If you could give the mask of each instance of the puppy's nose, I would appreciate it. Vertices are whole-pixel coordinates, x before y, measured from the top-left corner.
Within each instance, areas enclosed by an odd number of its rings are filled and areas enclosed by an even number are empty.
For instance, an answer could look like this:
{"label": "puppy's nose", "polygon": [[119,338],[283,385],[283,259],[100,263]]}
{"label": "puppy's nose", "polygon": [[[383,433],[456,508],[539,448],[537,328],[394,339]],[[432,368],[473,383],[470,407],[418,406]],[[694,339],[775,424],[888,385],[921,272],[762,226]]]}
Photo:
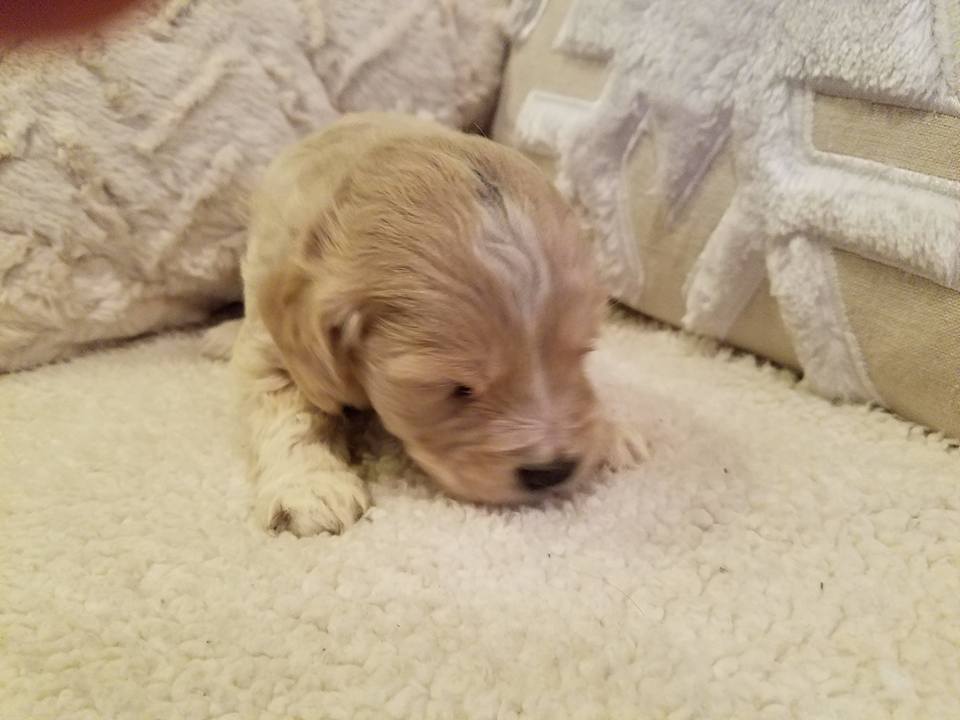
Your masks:
{"label": "puppy's nose", "polygon": [[568,459],[558,459],[550,463],[535,465],[522,466],[516,471],[520,483],[526,488],[533,491],[545,489],[563,483],[572,475],[576,468],[578,463]]}

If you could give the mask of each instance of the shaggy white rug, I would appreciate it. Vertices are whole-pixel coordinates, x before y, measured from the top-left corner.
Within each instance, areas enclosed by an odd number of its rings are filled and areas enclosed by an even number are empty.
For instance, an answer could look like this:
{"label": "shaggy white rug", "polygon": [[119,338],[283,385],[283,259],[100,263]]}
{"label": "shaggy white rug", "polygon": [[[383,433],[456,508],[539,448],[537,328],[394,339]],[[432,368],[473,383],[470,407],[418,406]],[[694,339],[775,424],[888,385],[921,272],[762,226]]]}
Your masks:
{"label": "shaggy white rug", "polygon": [[620,321],[609,329],[594,366],[603,391],[619,414],[646,429],[655,457],[638,470],[611,478],[573,503],[540,509],[491,511],[452,502],[390,476],[400,463],[381,461],[374,513],[343,537],[267,537],[252,526],[224,367],[200,357],[194,336],[167,337],[0,379],[2,458],[0,717],[13,719],[322,718],[956,718],[960,688],[960,460],[945,442],[874,410],[836,406],[798,390],[787,374],[677,334]]}

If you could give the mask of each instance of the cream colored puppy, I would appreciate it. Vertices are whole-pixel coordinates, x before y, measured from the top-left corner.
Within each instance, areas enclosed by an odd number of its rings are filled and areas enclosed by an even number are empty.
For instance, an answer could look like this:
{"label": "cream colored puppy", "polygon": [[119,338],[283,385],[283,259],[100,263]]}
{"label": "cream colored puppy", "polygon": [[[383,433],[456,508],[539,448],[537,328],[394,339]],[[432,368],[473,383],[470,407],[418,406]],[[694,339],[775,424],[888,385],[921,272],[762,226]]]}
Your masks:
{"label": "cream colored puppy", "polygon": [[253,201],[250,243],[244,266],[246,313],[234,351],[250,432],[256,515],[265,528],[303,535],[341,531],[360,517],[371,501],[365,485],[344,461],[341,417],[345,408],[372,408],[420,466],[449,494],[462,499],[497,504],[533,501],[574,486],[605,462],[624,464],[637,455],[637,445],[625,441],[604,418],[583,368],[606,306],[575,216],[539,170],[517,153],[488,140],[449,131],[436,124],[398,115],[361,114],[350,116],[282,153],[273,163]]}

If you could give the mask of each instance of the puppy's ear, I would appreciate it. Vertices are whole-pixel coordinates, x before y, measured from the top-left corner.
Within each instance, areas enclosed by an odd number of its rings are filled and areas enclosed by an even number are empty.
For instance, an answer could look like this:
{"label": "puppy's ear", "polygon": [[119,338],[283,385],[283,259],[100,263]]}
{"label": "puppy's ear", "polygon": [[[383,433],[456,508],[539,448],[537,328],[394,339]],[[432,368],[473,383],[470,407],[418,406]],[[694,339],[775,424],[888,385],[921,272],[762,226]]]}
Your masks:
{"label": "puppy's ear", "polygon": [[280,351],[287,369],[294,381],[309,400],[323,411],[334,414],[339,413],[344,405],[363,407],[367,404],[365,394],[352,369],[356,365],[367,325],[361,306],[331,273],[324,262],[324,246],[330,236],[312,230],[302,240],[294,257],[286,260],[266,278],[260,290],[258,308],[265,325]]}

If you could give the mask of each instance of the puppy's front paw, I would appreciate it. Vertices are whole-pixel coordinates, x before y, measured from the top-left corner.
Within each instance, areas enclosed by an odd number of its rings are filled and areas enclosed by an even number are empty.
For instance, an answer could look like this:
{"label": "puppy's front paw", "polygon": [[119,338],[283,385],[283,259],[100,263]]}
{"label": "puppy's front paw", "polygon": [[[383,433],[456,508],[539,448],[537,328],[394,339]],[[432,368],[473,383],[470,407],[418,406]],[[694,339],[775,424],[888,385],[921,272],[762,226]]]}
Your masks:
{"label": "puppy's front paw", "polygon": [[647,442],[639,432],[629,432],[618,424],[609,423],[607,431],[607,447],[601,463],[602,468],[615,472],[627,469],[636,465],[650,457],[650,451]]}
{"label": "puppy's front paw", "polygon": [[325,532],[337,535],[354,524],[370,506],[370,497],[364,482],[353,473],[338,470],[317,473],[297,478],[287,478],[263,485],[257,495],[255,511],[258,522],[263,528],[276,533],[288,531],[299,537],[305,537]]}

